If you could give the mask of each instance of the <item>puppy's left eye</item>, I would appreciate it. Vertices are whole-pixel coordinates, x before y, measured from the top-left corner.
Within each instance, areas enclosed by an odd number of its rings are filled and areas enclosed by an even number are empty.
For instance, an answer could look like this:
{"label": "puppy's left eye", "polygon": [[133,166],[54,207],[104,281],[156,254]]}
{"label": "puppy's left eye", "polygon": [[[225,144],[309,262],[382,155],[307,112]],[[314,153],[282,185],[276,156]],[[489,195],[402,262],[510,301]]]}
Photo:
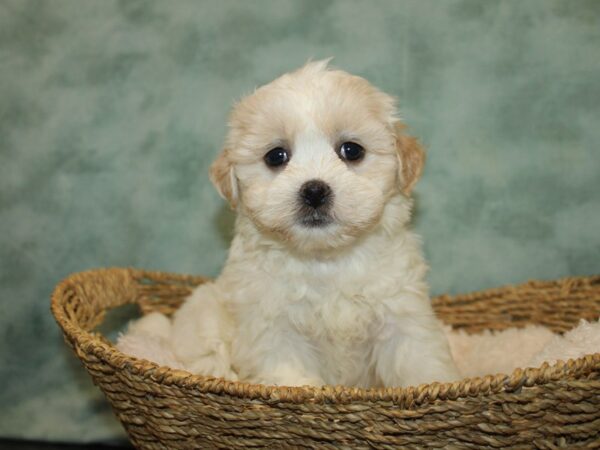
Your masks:
{"label": "puppy's left eye", "polygon": [[364,157],[365,153],[365,149],[360,145],[354,142],[344,142],[339,149],[339,156],[344,160],[355,162],[360,160]]}

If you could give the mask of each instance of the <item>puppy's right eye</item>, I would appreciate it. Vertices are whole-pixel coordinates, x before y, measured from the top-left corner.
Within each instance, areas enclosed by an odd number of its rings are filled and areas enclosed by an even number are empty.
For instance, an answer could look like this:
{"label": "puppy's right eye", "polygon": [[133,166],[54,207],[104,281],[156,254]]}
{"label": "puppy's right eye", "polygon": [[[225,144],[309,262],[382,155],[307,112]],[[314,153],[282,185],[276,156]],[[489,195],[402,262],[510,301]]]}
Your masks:
{"label": "puppy's right eye", "polygon": [[272,167],[276,167],[281,166],[285,164],[289,161],[289,154],[287,150],[281,147],[276,147],[265,154],[264,159],[267,166]]}

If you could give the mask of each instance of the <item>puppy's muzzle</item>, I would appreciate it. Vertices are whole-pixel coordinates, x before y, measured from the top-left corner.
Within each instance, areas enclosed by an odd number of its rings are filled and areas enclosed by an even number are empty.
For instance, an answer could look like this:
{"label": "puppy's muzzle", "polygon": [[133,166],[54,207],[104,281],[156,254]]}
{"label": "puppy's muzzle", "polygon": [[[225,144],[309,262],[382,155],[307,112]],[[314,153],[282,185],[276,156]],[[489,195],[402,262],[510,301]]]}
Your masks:
{"label": "puppy's muzzle", "polygon": [[333,198],[333,193],[331,187],[322,180],[314,179],[306,182],[302,185],[299,191],[300,208],[299,215],[300,222],[304,225],[310,227],[314,227],[323,226],[331,223],[332,219],[329,213]]}

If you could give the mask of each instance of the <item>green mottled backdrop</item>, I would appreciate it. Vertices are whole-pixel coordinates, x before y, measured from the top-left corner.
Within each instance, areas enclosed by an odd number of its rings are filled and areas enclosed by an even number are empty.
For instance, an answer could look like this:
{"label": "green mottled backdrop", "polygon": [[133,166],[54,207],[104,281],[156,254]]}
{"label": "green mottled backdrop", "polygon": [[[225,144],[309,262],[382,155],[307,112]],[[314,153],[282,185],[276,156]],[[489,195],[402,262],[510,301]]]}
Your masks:
{"label": "green mottled backdrop", "polygon": [[120,437],[122,432],[101,397],[63,343],[47,307],[53,284],[71,272],[100,266],[129,266],[215,275],[224,261],[232,218],[208,181],[207,167],[223,141],[227,111],[235,98],[312,58],[334,57],[334,65],[361,75],[399,98],[403,118],[428,147],[428,165],[417,191],[417,230],[423,235],[430,266],[433,293],[466,291],[529,279],[600,273],[600,1],[437,1],[429,0],[399,1],[52,1],[0,0],[0,436],[87,441]]}

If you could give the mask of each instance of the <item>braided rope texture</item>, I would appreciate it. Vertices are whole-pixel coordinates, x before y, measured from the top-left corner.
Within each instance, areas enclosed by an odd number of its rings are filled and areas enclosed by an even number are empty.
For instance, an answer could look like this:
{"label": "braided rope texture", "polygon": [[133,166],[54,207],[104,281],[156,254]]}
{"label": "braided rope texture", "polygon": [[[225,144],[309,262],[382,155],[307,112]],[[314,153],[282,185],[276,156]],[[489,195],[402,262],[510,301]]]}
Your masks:
{"label": "braided rope texture", "polygon": [[[128,269],[113,268],[72,274],[56,287],[52,296],[51,310],[68,343],[107,398],[137,449],[247,448],[398,449],[445,448],[454,449],[509,448],[600,448],[600,353],[537,368],[517,369],[511,374],[499,374],[442,384],[436,383],[406,388],[380,388],[366,389],[338,386],[310,387],[283,387],[256,385],[197,375],[164,367],[122,354],[95,330],[108,310],[129,303],[136,303],[143,313],[155,311],[171,314],[194,288],[208,279],[201,277]],[[580,319],[597,320],[600,316],[600,276],[567,278],[553,281],[536,281],[458,296],[441,296],[433,299],[434,307],[445,323],[472,333],[488,329],[498,330],[529,324],[541,324],[559,333],[574,327]]]}

